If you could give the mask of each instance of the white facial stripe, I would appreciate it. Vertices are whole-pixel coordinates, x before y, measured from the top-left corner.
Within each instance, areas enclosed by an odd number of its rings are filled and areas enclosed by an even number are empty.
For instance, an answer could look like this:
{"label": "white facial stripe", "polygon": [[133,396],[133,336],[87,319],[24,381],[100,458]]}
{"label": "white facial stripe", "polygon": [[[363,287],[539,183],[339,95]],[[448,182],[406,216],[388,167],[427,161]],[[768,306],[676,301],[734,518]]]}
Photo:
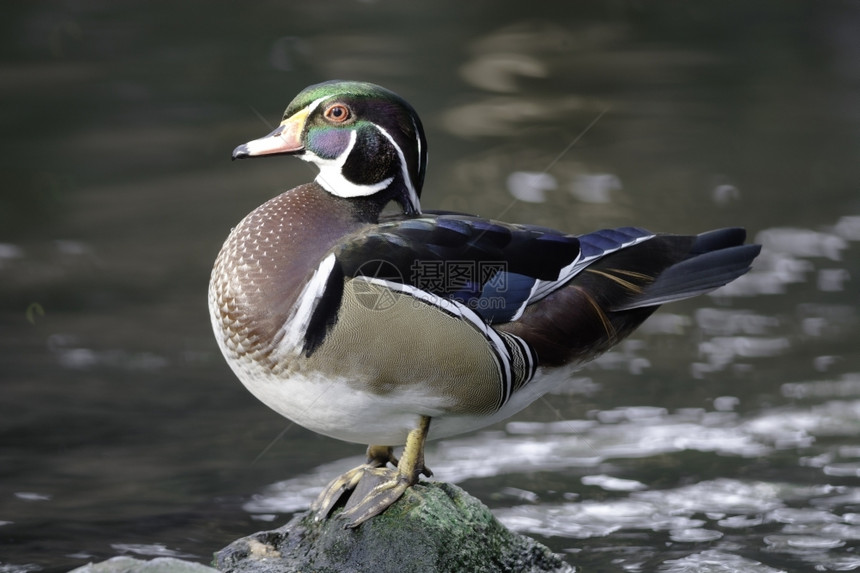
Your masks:
{"label": "white facial stripe", "polygon": [[[389,133],[379,125],[374,124],[374,127],[388,139],[397,152],[401,167],[402,175],[409,194],[409,202],[416,213],[421,214],[420,202],[407,168],[405,157],[400,147]],[[420,140],[419,142],[419,153],[420,151]]]}
{"label": "white facial stripe", "polygon": [[416,122],[414,117],[412,117],[413,128],[415,133],[416,146],[418,153],[417,157],[419,162],[419,172],[423,171],[427,166],[422,164],[422,144],[420,132],[419,128]]}
{"label": "white facial stripe", "polygon": [[319,105],[319,104],[328,99],[334,97],[334,94],[325,96],[319,98],[315,100],[310,104],[306,108],[309,116]]}

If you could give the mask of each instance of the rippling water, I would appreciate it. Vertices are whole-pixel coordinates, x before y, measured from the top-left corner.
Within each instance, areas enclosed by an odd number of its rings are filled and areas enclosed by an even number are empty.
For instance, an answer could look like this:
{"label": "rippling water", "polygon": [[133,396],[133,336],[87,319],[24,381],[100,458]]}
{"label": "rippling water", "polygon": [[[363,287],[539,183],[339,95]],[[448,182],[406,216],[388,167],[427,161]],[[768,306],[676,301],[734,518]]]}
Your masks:
{"label": "rippling water", "polygon": [[551,3],[477,2],[416,7],[384,2],[336,2],[284,8],[273,3],[229,6],[42,2],[11,6],[0,26],[4,185],[0,197],[0,573],[60,571],[115,555],[175,556],[202,561],[236,537],[280,524],[305,507],[331,477],[360,461],[363,447],[316,436],[272,414],[243,390],[223,362],[210,335],[205,297],[210,265],[230,227],[265,198],[314,176],[304,164],[286,159],[230,164],[232,147],[266,132],[295,93],[308,84],[339,76],[374,81],[396,90],[416,105],[427,128],[431,156],[424,205],[577,231],[632,223],[660,231],[693,232],[740,224],[764,247],[752,273],[712,295],[666,307],[610,354],[572,375],[563,392],[545,397],[513,419],[478,433],[430,444],[426,459],[438,479],[456,482],[487,504],[508,527],[536,537],[583,571],[860,571],[860,364],[858,314],[860,263],[860,58],[859,11],[855,3],[791,3],[757,0],[745,3]]}

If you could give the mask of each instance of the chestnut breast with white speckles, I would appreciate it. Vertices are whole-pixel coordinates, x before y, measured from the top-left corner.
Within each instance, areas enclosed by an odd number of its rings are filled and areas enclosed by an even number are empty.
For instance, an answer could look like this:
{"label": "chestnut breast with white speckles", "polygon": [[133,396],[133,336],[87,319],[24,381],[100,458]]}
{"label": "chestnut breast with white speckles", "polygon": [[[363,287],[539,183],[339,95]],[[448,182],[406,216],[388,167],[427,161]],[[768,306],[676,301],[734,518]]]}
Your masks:
{"label": "chestnut breast with white speckles", "polygon": [[217,257],[210,280],[209,297],[210,314],[217,340],[228,361],[252,361],[261,365],[266,363],[307,279],[328,251],[344,237],[366,225],[354,217],[345,201],[332,196],[314,182],[294,188],[268,201],[247,215],[232,231]]}

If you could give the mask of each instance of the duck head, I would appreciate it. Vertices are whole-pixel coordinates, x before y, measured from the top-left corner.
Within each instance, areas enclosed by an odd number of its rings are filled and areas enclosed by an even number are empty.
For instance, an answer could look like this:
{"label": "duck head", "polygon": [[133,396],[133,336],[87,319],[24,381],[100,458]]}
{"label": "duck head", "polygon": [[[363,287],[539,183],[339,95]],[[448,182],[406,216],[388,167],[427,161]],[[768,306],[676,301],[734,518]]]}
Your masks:
{"label": "duck head", "polygon": [[406,214],[420,214],[419,200],[426,168],[427,146],[421,122],[415,110],[404,100],[393,92],[371,83],[336,80],[310,86],[299,93],[286,109],[281,124],[268,135],[239,146],[233,152],[233,159],[290,153],[317,165],[321,171],[315,181],[328,192],[342,198],[373,197],[383,202],[396,201]]}

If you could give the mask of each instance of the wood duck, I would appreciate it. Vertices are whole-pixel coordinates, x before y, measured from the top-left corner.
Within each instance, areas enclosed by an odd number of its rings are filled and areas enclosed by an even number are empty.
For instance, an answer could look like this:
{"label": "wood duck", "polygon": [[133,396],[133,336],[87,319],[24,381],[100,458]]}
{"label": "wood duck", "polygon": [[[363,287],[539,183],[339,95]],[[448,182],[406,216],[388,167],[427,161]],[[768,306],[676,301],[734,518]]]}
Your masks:
{"label": "wood duck", "polygon": [[[209,290],[209,308],[217,342],[232,370],[252,394],[277,412],[312,431],[346,441],[368,444],[367,462],[332,481],[311,507],[322,520],[346,497],[345,519],[351,528],[382,512],[429,471],[424,464],[424,442],[478,429],[511,416],[563,382],[572,368],[596,357],[627,336],[662,304],[709,292],[746,273],[761,247],[744,244],[745,230],[732,227],[692,236],[658,234],[632,227],[603,230],[579,236],[536,226],[512,224],[456,213],[422,211],[419,201],[427,163],[427,146],[420,119],[413,108],[396,94],[374,84],[351,81],[332,81],[307,87],[287,107],[280,125],[268,135],[236,147],[233,159],[289,153],[319,167],[317,179],[282,193],[252,211],[232,230],[214,264]],[[398,214],[382,216],[383,208],[394,202]],[[406,445],[399,462],[392,447]]]}

